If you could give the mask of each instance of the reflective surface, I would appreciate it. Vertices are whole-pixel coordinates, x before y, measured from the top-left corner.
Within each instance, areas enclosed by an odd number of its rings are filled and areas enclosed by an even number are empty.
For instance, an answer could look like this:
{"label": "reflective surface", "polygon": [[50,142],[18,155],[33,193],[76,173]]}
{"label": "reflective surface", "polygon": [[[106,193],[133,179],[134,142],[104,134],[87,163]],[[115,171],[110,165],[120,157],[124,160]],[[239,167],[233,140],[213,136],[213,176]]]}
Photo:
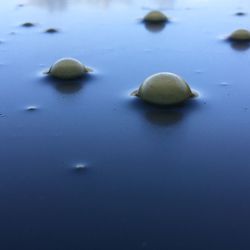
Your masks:
{"label": "reflective surface", "polygon": [[[249,202],[250,182],[249,154],[250,142],[250,89],[249,64],[250,48],[227,43],[221,38],[237,28],[249,27],[249,15],[236,17],[235,12],[243,11],[250,14],[250,7],[247,1],[132,1],[47,1],[1,2],[0,15],[0,75],[0,142],[0,220],[1,250],[56,250],[142,249],[159,250],[195,249],[210,250],[246,250],[250,248],[249,235],[250,231]],[[192,87],[200,92],[200,97],[177,107],[161,108],[146,104],[129,94],[148,76],[161,71],[169,71],[181,75]],[[43,72],[59,58],[68,56],[76,58],[95,70],[89,77],[68,85],[48,78]],[[160,8],[171,17],[171,22],[157,30],[151,30],[139,21],[149,9]],[[80,163],[87,164],[87,169],[76,171],[75,166]],[[55,34],[43,33],[47,28],[55,28],[60,31]],[[19,27],[26,22],[35,22],[35,27]],[[37,107],[31,113],[26,107]]]}

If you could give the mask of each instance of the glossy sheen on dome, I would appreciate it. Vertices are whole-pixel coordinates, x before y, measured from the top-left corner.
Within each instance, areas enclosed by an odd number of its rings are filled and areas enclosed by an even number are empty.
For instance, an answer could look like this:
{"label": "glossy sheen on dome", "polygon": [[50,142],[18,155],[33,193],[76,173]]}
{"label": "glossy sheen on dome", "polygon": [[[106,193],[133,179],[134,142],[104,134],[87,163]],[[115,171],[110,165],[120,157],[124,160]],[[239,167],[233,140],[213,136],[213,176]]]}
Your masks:
{"label": "glossy sheen on dome", "polygon": [[64,58],[59,60],[54,64],[53,64],[49,71],[49,74],[54,77],[61,79],[67,80],[80,78],[81,77],[86,73],[88,72],[88,69],[79,61],[75,59],[71,58]]}
{"label": "glossy sheen on dome", "polygon": [[155,74],[146,79],[142,84],[136,94],[139,97],[143,100],[150,103],[161,105],[172,105],[176,104],[181,103],[194,96],[190,88],[186,82],[182,78],[175,74],[166,72]]}

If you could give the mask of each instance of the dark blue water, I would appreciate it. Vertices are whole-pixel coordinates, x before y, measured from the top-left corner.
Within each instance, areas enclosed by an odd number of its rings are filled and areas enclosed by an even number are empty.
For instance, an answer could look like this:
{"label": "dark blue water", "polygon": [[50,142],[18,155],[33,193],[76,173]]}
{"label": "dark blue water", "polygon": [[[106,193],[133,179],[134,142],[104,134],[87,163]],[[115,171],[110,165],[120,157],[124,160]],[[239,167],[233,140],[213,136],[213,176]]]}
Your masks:
{"label": "dark blue water", "polygon": [[[114,1],[94,1],[32,0],[21,2],[0,2],[0,117],[0,250],[7,250],[135,250],[139,249],[162,250],[250,250],[250,153],[250,78],[249,73],[250,49],[225,42],[222,38],[236,28],[249,28],[250,2],[246,1],[180,1],[138,1],[134,0]],[[147,76],[162,71],[169,71],[181,75],[192,87],[200,92],[199,98],[190,101],[185,105],[173,108],[160,108],[144,104],[129,95]],[[42,75],[43,71],[59,58],[68,56],[77,58],[95,71],[88,77],[67,87]],[[140,23],[139,18],[155,7],[162,10],[173,20],[164,27],[153,29]],[[47,28],[56,28],[60,31],[55,34],[43,33]],[[73,168],[78,163],[86,164],[87,168],[80,171]],[[26,22],[34,22],[36,26],[28,28],[19,26]],[[234,16],[237,11],[247,12],[247,16]],[[35,111],[25,110],[30,106],[37,106]]]}

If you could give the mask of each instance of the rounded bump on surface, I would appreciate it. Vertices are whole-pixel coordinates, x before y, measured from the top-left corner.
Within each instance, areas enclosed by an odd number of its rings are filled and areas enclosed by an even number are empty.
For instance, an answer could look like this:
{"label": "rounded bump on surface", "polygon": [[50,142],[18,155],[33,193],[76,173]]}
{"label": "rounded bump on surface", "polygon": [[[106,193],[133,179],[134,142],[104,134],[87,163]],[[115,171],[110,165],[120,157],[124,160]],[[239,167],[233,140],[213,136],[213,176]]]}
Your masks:
{"label": "rounded bump on surface", "polygon": [[228,40],[236,42],[245,42],[250,41],[250,31],[246,29],[239,29],[237,30],[236,30],[229,35]]}
{"label": "rounded bump on surface", "polygon": [[148,77],[141,85],[139,89],[136,93],[136,96],[139,96],[143,101],[159,105],[173,105],[181,103],[191,98],[196,97],[196,92],[191,91],[189,86],[182,78],[175,74],[167,72],[161,72]]}
{"label": "rounded bump on surface", "polygon": [[155,11],[150,11],[143,19],[144,22],[153,23],[163,23],[169,21],[168,17],[165,14],[160,11],[154,10]]}
{"label": "rounded bump on surface", "polygon": [[30,22],[26,22],[20,25],[23,27],[33,27],[36,25],[34,23]]}
{"label": "rounded bump on surface", "polygon": [[50,28],[46,30],[45,29],[45,33],[54,34],[54,33],[58,33],[59,31],[59,30],[54,28]]}
{"label": "rounded bump on surface", "polygon": [[85,74],[89,72],[88,68],[87,68],[79,61],[73,58],[62,58],[54,63],[51,67],[49,71],[49,74],[54,77],[60,79],[67,80],[71,80],[75,79],[80,78]]}

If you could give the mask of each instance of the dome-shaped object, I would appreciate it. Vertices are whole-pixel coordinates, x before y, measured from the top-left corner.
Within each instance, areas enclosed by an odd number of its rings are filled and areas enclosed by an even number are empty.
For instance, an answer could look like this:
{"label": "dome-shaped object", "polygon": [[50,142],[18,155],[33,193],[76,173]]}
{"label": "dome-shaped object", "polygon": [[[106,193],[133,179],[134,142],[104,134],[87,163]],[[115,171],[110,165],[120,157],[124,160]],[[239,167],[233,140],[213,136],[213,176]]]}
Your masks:
{"label": "dome-shaped object", "polygon": [[236,12],[235,15],[238,16],[244,16],[248,13],[244,12],[243,12],[239,11],[241,12]]}
{"label": "dome-shaped object", "polygon": [[143,82],[138,90],[133,92],[132,95],[137,96],[144,101],[154,104],[163,105],[172,105],[181,103],[192,97],[196,96],[198,94],[193,93],[188,85],[182,78],[175,74],[166,72],[155,74],[149,77]]}
{"label": "dome-shaped object", "polygon": [[250,31],[249,31],[245,29],[239,29],[235,31],[229,36],[229,40],[236,41],[250,41]]}
{"label": "dome-shaped object", "polygon": [[23,27],[33,27],[36,25],[34,23],[30,22],[26,22],[21,25]]}
{"label": "dome-shaped object", "polygon": [[51,34],[60,32],[57,30],[59,29],[52,28],[48,28],[50,29],[45,30],[45,33],[50,33]]}
{"label": "dome-shaped object", "polygon": [[76,79],[81,77],[86,73],[90,72],[92,70],[85,66],[79,61],[75,59],[71,58],[63,58],[59,60],[54,64],[52,65],[48,73],[48,74],[52,76],[60,79],[67,80]]}
{"label": "dome-shaped object", "polygon": [[152,23],[161,23],[166,22],[168,21],[168,17],[163,13],[159,11],[151,11],[144,17],[143,21],[145,22]]}

